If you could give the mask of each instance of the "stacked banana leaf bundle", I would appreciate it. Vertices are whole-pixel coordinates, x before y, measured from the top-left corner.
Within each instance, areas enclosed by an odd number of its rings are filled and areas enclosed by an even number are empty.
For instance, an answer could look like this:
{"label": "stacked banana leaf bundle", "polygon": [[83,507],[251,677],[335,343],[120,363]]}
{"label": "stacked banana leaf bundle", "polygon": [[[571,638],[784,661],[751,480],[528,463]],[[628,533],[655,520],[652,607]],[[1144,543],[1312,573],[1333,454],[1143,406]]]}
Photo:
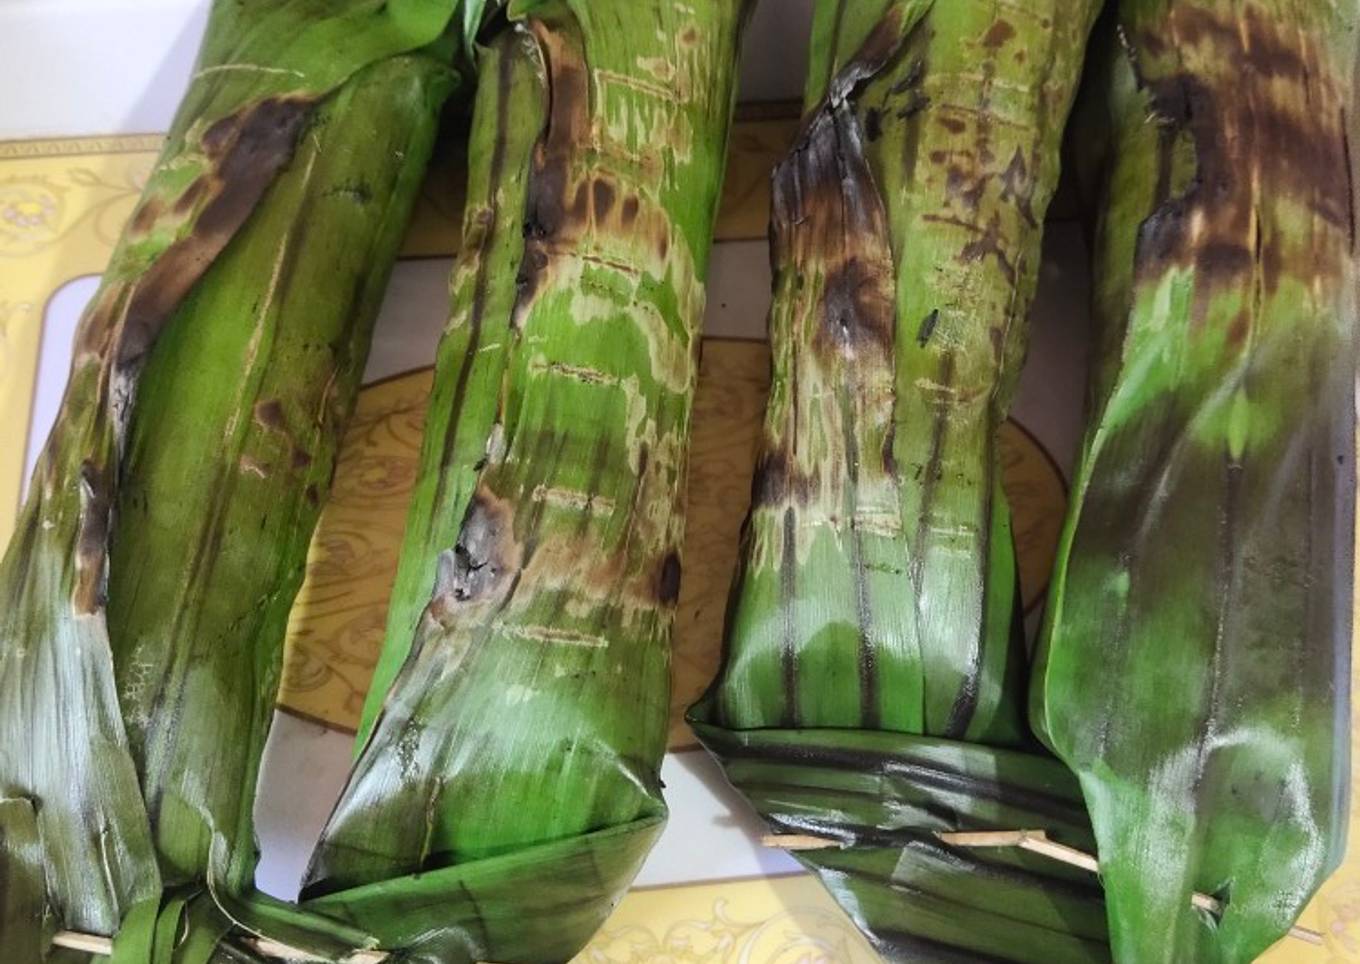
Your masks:
{"label": "stacked banana leaf bundle", "polygon": [[1044,215],[1056,183],[1058,151],[1097,3],[1045,2],[998,11],[993,2],[879,2],[818,4],[802,137],[774,176],[773,222],[775,289],[770,319],[773,383],[720,676],[689,716],[698,735],[723,764],[729,779],[777,831],[829,845],[800,853],[883,954],[895,959],[1082,961],[1108,959],[1101,888],[1090,874],[1011,849],[968,850],[943,843],[936,833],[1040,827],[1065,845],[1090,851],[1092,843],[1078,784],[1059,761],[1039,754],[1024,722],[1024,651],[1009,513],[1001,483],[997,436],[1023,359]]}
{"label": "stacked banana leaf bundle", "polygon": [[818,6],[803,134],[774,178],[775,297],[770,319],[774,377],[721,673],[690,719],[733,783],[889,959],[909,960],[1249,961],[1284,934],[1342,853],[1347,814],[1349,649],[1353,575],[1355,235],[1349,148],[1356,12],[1333,4],[1133,0],[1112,3],[1098,28],[1074,140],[1096,203],[1097,341],[1088,425],[1033,676],[1028,724],[1018,712],[1028,686],[1006,505],[996,470],[996,437],[1020,362],[1043,215],[1057,175],[1057,148],[1096,3],[827,2]]}
{"label": "stacked banana leaf bundle", "polygon": [[[618,899],[664,820],[658,773],[666,726],[668,631],[676,593],[688,431],[707,261],[725,153],[744,4],[739,0],[491,3],[454,0],[222,0],[214,6],[197,69],[166,146],[78,334],[69,386],[0,574],[0,959],[8,960],[237,961],[274,957],[326,960],[564,960],[586,941]],[[466,247],[440,367],[424,476],[373,717],[350,787],[316,855],[304,906],[275,903],[250,889],[257,855],[251,821],[256,776],[276,693],[285,625],[366,355],[370,329],[448,97],[482,37]]]}

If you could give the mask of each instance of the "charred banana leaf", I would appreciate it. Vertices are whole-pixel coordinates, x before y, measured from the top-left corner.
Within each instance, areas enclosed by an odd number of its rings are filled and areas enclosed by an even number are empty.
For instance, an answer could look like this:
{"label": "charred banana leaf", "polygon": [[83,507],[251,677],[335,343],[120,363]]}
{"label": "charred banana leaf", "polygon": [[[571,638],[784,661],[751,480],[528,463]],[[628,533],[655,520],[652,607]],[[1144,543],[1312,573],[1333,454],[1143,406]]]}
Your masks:
{"label": "charred banana leaf", "polygon": [[566,960],[589,938],[626,887],[665,820],[658,775],[667,729],[669,634],[678,589],[688,437],[709,251],[732,108],[743,0],[547,0],[510,4],[511,26],[481,61],[463,260],[454,275],[452,316],[441,347],[422,459],[382,659],[372,688],[356,767],[318,847],[308,877],[307,908],[349,921],[426,960]]}
{"label": "charred banana leaf", "polygon": [[[1110,132],[1095,263],[1100,344],[1092,387],[1092,409],[1051,594],[1042,659],[1034,681],[1032,717],[1048,744],[1079,776],[1095,827],[1116,955],[1138,961],[1251,961],[1287,929],[1342,854],[1347,816],[1349,691],[1354,521],[1356,257],[1350,126],[1353,121],[1357,12],[1354,4],[1185,0],[1122,0],[1100,63],[1102,105]],[[1191,908],[1192,890],[1218,897],[1221,917]]]}
{"label": "charred banana leaf", "polygon": [[452,86],[450,20],[472,10],[454,0],[223,2],[213,10],[199,63],[162,155],[78,332],[68,390],[0,570],[0,930],[6,960],[41,960],[54,928],[116,937],[115,960],[164,959],[169,947],[212,949],[201,927],[187,943],[179,924],[213,916],[186,908],[185,896],[208,884],[229,892],[248,885],[255,858],[250,819],[256,770],[274,697],[285,621],[366,350],[367,334],[432,142],[438,107]]}
{"label": "charred banana leaf", "polygon": [[728,777],[775,828],[837,840],[843,848],[800,853],[885,955],[897,959],[1097,960],[1106,956],[1103,908],[1095,879],[1001,851],[962,851],[941,844],[935,831],[1042,827],[1075,846],[1090,845],[1076,783],[1058,762],[1038,755],[1024,723],[1024,656],[1008,508],[1001,490],[997,435],[1019,372],[1038,264],[1042,221],[1056,181],[1059,147],[1096,2],[1003,4],[973,0],[828,0],[817,6],[807,115],[801,139],[775,174],[772,231],[777,278],[770,323],[774,376],[721,675],[690,715],[700,737],[725,765]]}

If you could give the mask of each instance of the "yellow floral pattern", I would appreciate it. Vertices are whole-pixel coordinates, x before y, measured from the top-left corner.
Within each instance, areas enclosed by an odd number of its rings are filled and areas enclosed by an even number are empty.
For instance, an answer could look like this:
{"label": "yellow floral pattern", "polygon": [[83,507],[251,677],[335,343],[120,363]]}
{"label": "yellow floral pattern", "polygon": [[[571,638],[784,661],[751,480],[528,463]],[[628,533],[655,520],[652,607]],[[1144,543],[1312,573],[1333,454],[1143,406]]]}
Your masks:
{"label": "yellow floral pattern", "polygon": [[873,964],[880,959],[814,877],[803,875],[640,890],[630,893],[592,942],[576,957],[575,964],[861,964]]}

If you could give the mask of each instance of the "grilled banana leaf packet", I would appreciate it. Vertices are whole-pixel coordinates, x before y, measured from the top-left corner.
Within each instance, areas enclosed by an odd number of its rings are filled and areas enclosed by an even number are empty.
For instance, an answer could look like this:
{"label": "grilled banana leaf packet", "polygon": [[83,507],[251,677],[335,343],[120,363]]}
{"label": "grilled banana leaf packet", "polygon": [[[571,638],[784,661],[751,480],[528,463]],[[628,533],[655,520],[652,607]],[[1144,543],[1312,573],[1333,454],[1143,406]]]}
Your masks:
{"label": "grilled banana leaf packet", "polygon": [[1094,846],[1076,780],[1032,740],[1024,719],[1025,663],[1009,512],[1001,487],[997,440],[1023,357],[1045,213],[1058,175],[1058,150],[1097,3],[827,0],[815,8],[812,62],[802,136],[774,176],[772,231],[776,279],[770,325],[774,375],[720,674],[689,718],[732,782],[775,830],[835,843],[799,853],[885,957],[897,960],[1094,961],[1108,959],[1104,905],[1094,876],[1011,848],[964,849],[943,843],[937,832],[1039,828],[1072,847]]}
{"label": "grilled banana leaf packet", "polygon": [[623,893],[665,821],[658,774],[667,732],[670,629],[678,590],[688,440],[710,249],[733,105],[744,0],[543,0],[510,4],[509,27],[483,52],[475,117],[463,256],[453,275],[451,316],[439,352],[421,462],[381,658],[365,711],[355,768],[314,855],[304,891],[305,906],[372,932],[420,961],[562,961],[586,943]]}
{"label": "grilled banana leaf packet", "polygon": [[233,924],[214,902],[247,892],[256,859],[251,817],[257,768],[275,698],[286,618],[365,358],[369,330],[433,141],[439,107],[454,86],[453,57],[462,27],[479,22],[482,4],[442,0],[221,1],[214,5],[194,76],[157,164],[78,330],[68,388],[0,571],[0,955],[18,962],[87,957],[52,946],[56,931],[112,938],[114,961],[206,960]]}
{"label": "grilled banana leaf packet", "polygon": [[[1120,0],[1093,58],[1089,131],[1108,130],[1103,156],[1094,264],[1098,326],[1087,429],[1050,596],[1032,692],[1032,721],[1045,740],[1079,777],[1096,833],[1115,956],[1132,962],[1251,961],[1285,932],[1344,852],[1349,774],[1349,664],[1353,590],[1356,268],[1351,129],[1355,113],[1356,5],[1245,0]],[[1218,898],[1219,912],[1191,908],[1193,891]]]}

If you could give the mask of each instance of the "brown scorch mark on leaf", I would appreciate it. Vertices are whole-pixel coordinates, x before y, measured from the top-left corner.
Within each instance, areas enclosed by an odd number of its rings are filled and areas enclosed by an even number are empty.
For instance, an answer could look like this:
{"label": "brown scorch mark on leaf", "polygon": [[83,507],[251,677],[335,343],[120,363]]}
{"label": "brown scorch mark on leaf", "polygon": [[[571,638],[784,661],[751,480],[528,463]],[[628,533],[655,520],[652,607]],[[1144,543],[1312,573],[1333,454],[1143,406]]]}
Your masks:
{"label": "brown scorch mark on leaf", "polygon": [[753,477],[752,494],[752,507],[781,505],[787,502],[807,503],[815,489],[815,480],[801,471],[788,449],[767,439],[764,450],[758,458]]}
{"label": "brown scorch mark on leaf", "polygon": [[158,198],[151,197],[139,205],[130,222],[131,231],[138,234],[147,234],[156,224],[162,215],[162,205]]}
{"label": "brown scorch mark on leaf", "polygon": [[593,183],[594,207],[595,218],[601,219],[607,216],[613,205],[616,192],[612,184],[598,177]]}
{"label": "brown scorch mark on leaf", "polygon": [[178,216],[185,216],[197,208],[209,191],[209,183],[206,179],[200,178],[190,183],[176,200],[172,210]]}
{"label": "brown scorch mark on leaf", "polygon": [[87,615],[96,613],[103,607],[104,571],[109,523],[111,482],[108,472],[88,459],[82,463],[80,483],[81,503],[80,526],[76,536],[75,551],[76,580],[73,595],[73,607],[77,613]]}
{"label": "brown scorch mark on leaf", "polygon": [[983,46],[993,49],[1000,47],[1016,36],[1015,28],[1007,20],[996,20],[984,35],[982,39]]}
{"label": "brown scorch mark on leaf", "polygon": [[[77,333],[74,350],[76,367],[98,365],[101,400],[111,414],[115,457],[121,456],[140,367],[173,312],[243,224],[292,153],[299,133],[315,102],[304,98],[270,98],[216,122],[204,134],[200,143],[211,166],[185,192],[208,197],[187,234],[168,246],[135,282],[109,286],[85,314]],[[87,461],[83,470],[80,531],[75,552],[78,575],[74,602],[80,612],[97,612],[104,579],[105,545],[116,474]],[[160,203],[153,198],[142,205],[140,231],[151,231],[162,212]],[[46,463],[54,468],[61,460],[51,457]]]}
{"label": "brown scorch mark on leaf", "polygon": [[[1177,39],[1178,49],[1211,48],[1213,62],[1232,65],[1232,74],[1220,84],[1186,72],[1153,78],[1140,59],[1171,56],[1164,37],[1152,34],[1133,36],[1130,54],[1140,83],[1151,95],[1158,118],[1171,131],[1183,131],[1194,145],[1194,177],[1184,194],[1168,198],[1146,221],[1139,235],[1139,269],[1142,277],[1159,277],[1169,262],[1196,268],[1196,300],[1202,311],[1213,291],[1236,283],[1259,266],[1266,291],[1273,292],[1290,264],[1298,263],[1306,275],[1334,275],[1339,268],[1340,249],[1331,239],[1336,230],[1351,237],[1353,215],[1346,132],[1341,109],[1343,93],[1317,60],[1318,49],[1299,42],[1295,32],[1282,37],[1279,26],[1250,4],[1229,18],[1183,4],[1171,10],[1169,35]],[[1306,233],[1307,242],[1286,247],[1282,241],[1262,247],[1256,233],[1260,203],[1296,203],[1318,223],[1335,230]],[[1160,143],[1167,168],[1178,138],[1166,135]]]}
{"label": "brown scorch mark on leaf", "polygon": [[1007,247],[1003,245],[999,213],[994,212],[986,227],[978,230],[977,236],[962,247],[957,258],[964,263],[974,263],[982,261],[989,256],[995,257],[998,266],[1009,282],[1014,284],[1017,278],[1016,267],[1011,261],[1007,251]]}
{"label": "brown scorch mark on leaf", "polygon": [[266,430],[284,434],[288,433],[282,406],[278,399],[271,399],[255,403],[253,410],[254,421]]}
{"label": "brown scorch mark on leaf", "polygon": [[678,599],[681,581],[681,573],[682,569],[678,552],[672,548],[665,556],[660,564],[657,582],[657,601],[666,606],[673,606]]}
{"label": "brown scorch mark on leaf", "polygon": [[891,285],[885,282],[881,257],[863,257],[851,251],[842,263],[832,266],[826,279],[822,309],[823,325],[818,334],[817,347],[822,350],[830,348],[856,352],[871,350],[886,359],[893,355],[895,319]]}
{"label": "brown scorch mark on leaf", "polygon": [[470,501],[456,545],[439,556],[434,594],[427,608],[427,616],[446,629],[451,627],[461,606],[496,601],[509,593],[521,565],[522,552],[514,537],[512,508],[506,501],[497,498],[484,488],[480,488]]}
{"label": "brown scorch mark on leaf", "polygon": [[203,147],[212,164],[201,177],[210,187],[203,189],[208,196],[190,232],[169,246],[138,281],[128,299],[118,341],[117,368],[137,365],[149,350],[171,313],[240,228],[284,164],[291,158],[299,132],[314,106],[314,100],[302,98],[270,98],[215,123],[203,136]]}

